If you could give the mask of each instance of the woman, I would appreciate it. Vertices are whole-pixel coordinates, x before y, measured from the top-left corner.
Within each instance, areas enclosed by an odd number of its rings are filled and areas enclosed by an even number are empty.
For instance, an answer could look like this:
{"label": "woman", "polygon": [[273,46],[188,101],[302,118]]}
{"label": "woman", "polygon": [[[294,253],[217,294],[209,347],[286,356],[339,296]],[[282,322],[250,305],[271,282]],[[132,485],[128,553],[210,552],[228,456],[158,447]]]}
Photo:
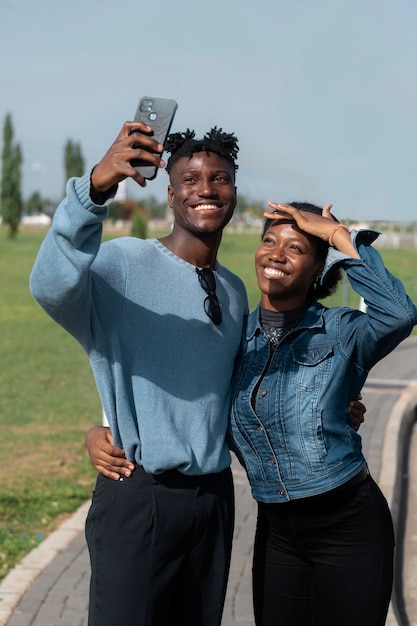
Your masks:
{"label": "woman", "polygon": [[[257,339],[256,348],[260,350],[259,356],[246,349],[254,345],[250,341],[242,346],[242,350],[245,354],[234,378],[235,385],[246,376],[251,383],[250,362],[253,357],[264,359],[264,366],[268,361],[269,355],[279,354],[281,349],[291,341],[290,329],[303,317],[306,297],[314,299],[313,293],[324,295],[337,284],[338,274],[333,273],[329,280],[326,278],[322,287],[316,279],[323,268],[328,250],[327,233],[343,227],[331,219],[329,207],[324,211],[325,217],[321,217],[321,210],[315,209],[318,215],[299,211],[292,207],[283,208],[282,217],[291,218],[283,220],[292,235],[295,225],[293,211],[303,228],[308,229],[304,222],[310,222],[309,228],[314,232],[323,234],[324,242],[297,229],[294,232],[297,237],[287,245],[292,253],[273,252],[275,259],[264,270],[263,255],[264,247],[274,249],[273,239],[275,230],[278,226],[277,215],[272,215],[274,221],[267,222],[268,231],[257,254],[258,278],[261,289],[267,292],[261,296],[265,303],[265,311],[263,317],[266,329],[268,315],[274,316],[276,312],[281,310],[281,299],[283,313],[277,313],[286,331],[290,332],[279,346],[280,328],[274,329],[274,319],[270,320],[269,341],[262,327],[256,330]],[[272,584],[271,595],[273,599],[276,595],[274,578],[270,579],[269,571],[262,571],[262,560],[267,538],[263,529],[263,514],[260,510],[255,559],[255,608],[258,624],[288,624],[295,626],[312,623],[309,616],[307,621],[298,621],[298,615],[287,618],[285,612],[271,605],[265,604],[265,598],[262,588],[263,584]],[[87,446],[93,466],[105,476],[117,480],[130,476],[135,466],[125,458],[124,450],[114,447],[110,431],[100,427],[95,427],[87,434]],[[253,409],[248,405],[250,415],[248,424],[249,436],[240,427],[247,428],[236,415],[240,407],[235,403],[233,413],[235,424],[232,430],[236,440],[231,444],[246,467],[253,487],[257,479],[257,471],[252,460],[248,458],[253,446],[256,452],[257,441],[250,442],[250,438],[253,434],[258,435],[262,432],[258,427],[263,427]],[[343,395],[344,407],[340,410],[341,420],[337,427],[340,431],[346,430],[351,438],[358,442],[359,438],[354,434],[363,420],[364,406],[354,401],[349,402],[349,398],[358,397],[361,387],[359,380],[352,386],[353,394],[349,396],[346,388]],[[342,247],[342,241],[351,263],[361,263],[346,230],[342,234],[338,231],[333,234],[334,244]],[[279,467],[277,459],[270,454],[258,458],[263,483],[267,486],[269,473],[275,466],[275,470]],[[352,579],[342,580],[344,592],[353,596],[356,603],[365,597],[366,589],[354,589],[356,570]],[[392,560],[392,528],[388,511],[386,515],[390,540],[388,561]],[[323,334],[327,327],[323,329],[321,324],[317,323],[313,330],[321,338],[320,342],[329,340]],[[236,401],[242,403],[245,393],[244,389],[241,385],[235,392]],[[308,388],[300,395],[313,401],[318,391],[311,392]],[[269,365],[271,375],[279,370],[279,362],[275,358]],[[353,470],[363,471],[364,462],[361,456]],[[258,396],[269,402],[270,394],[264,396],[263,388],[259,387]],[[316,317],[306,312],[303,321],[309,322]],[[274,498],[278,489],[285,494],[281,485],[277,489],[274,483],[272,490]],[[249,320],[250,325],[257,318],[260,312],[256,311]],[[277,407],[282,407],[280,400],[274,396],[273,401]],[[360,313],[345,310],[345,313],[354,317]],[[305,251],[300,248],[303,243],[309,244]],[[258,500],[262,501],[255,488],[254,495]],[[339,623],[330,619],[329,623],[334,626]],[[390,579],[387,584],[387,594],[389,597]],[[282,388],[278,391],[283,393],[282,402],[286,398]],[[273,617],[270,622],[264,620],[269,616]],[[301,604],[296,600],[297,611]],[[382,501],[385,515],[386,503]],[[337,399],[329,398],[329,404]],[[278,295],[281,289],[283,299]],[[285,498],[280,495],[279,502]],[[278,343],[274,351],[274,342]],[[271,505],[259,505],[266,508]],[[311,604],[309,598],[305,604]],[[293,611],[290,606],[287,613]],[[338,407],[343,405],[338,400]],[[242,436],[245,440],[242,445]],[[297,337],[298,331],[293,336]]]}
{"label": "woman", "polygon": [[[258,518],[254,553],[253,582],[256,626],[344,626],[379,626],[385,623],[392,585],[394,539],[391,516],[385,498],[369,474],[361,448],[361,438],[352,427],[347,407],[349,399],[358,395],[372,366],[408,336],[417,320],[417,310],[406,294],[401,283],[384,268],[380,254],[370,245],[377,235],[370,231],[350,232],[330,215],[331,204],[322,209],[309,204],[284,205],[269,203],[273,212],[268,213],[261,244],[254,257],[261,296],[260,304],[250,316],[233,385],[233,403],[230,428],[231,444],[248,474],[253,496],[258,502]],[[366,313],[344,307],[326,308],[316,300],[330,294],[337,282],[339,267],[344,269],[353,288],[366,300]]]}

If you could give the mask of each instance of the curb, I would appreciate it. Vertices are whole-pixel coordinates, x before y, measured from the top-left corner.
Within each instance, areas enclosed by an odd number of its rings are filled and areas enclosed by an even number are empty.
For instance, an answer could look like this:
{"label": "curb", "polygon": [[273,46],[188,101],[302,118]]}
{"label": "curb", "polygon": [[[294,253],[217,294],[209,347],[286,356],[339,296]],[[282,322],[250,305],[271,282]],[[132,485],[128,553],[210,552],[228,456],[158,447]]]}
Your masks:
{"label": "curb", "polygon": [[50,535],[38,546],[26,555],[18,565],[9,572],[0,585],[0,626],[5,626],[14,609],[23,595],[37,577],[53,560],[58,554],[64,551],[67,547],[84,528],[86,516],[91,502],[87,501],[69,518],[61,524],[59,528]]}
{"label": "curb", "polygon": [[379,485],[386,498],[391,511],[396,539],[396,547],[394,561],[394,582],[392,596],[386,626],[408,626],[408,621],[404,604],[402,585],[402,574],[404,542],[404,516],[400,514],[404,509],[407,490],[405,479],[407,472],[411,431],[416,420],[417,398],[417,383],[412,383],[407,386],[400,395],[393,407],[385,432],[381,460],[381,467],[378,480]]}

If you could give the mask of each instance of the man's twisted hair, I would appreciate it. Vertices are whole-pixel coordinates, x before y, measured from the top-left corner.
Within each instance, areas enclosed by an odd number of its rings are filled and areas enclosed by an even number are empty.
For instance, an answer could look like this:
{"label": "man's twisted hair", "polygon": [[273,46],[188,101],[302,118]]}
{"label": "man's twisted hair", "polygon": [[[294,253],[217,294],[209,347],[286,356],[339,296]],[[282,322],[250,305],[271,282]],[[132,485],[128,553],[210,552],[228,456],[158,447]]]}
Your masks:
{"label": "man's twisted hair", "polygon": [[200,139],[195,139],[195,132],[188,129],[182,133],[174,133],[169,135],[166,140],[164,146],[164,150],[171,153],[167,163],[166,170],[169,174],[174,164],[182,157],[186,157],[191,158],[194,153],[205,151],[215,153],[231,163],[235,172],[238,168],[236,161],[237,155],[239,148],[237,139],[233,133],[224,133],[221,128],[214,127]]}

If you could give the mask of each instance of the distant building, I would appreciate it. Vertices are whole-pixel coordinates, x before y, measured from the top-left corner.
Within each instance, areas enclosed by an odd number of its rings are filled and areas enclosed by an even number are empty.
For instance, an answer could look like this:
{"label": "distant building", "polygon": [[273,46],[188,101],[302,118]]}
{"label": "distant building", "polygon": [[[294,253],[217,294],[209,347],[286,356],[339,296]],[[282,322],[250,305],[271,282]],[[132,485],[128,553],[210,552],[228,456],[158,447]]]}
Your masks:
{"label": "distant building", "polygon": [[122,203],[126,201],[127,197],[127,179],[125,179],[118,184],[118,187],[117,192],[114,198],[114,201],[120,202]]}
{"label": "distant building", "polygon": [[25,215],[21,217],[21,224],[29,226],[50,226],[52,220],[49,216],[43,213],[31,215]]}

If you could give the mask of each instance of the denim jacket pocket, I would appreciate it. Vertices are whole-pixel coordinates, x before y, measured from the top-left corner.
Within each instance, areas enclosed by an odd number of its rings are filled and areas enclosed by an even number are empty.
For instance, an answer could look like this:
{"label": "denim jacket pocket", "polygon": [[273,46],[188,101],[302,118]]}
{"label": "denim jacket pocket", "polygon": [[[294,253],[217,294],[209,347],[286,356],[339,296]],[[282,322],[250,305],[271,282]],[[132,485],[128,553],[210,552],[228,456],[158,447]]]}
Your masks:
{"label": "denim jacket pocket", "polygon": [[334,353],[334,348],[333,343],[327,343],[316,345],[293,345],[291,348],[291,361],[289,379],[289,386],[306,392],[311,392],[322,387],[328,379]]}

